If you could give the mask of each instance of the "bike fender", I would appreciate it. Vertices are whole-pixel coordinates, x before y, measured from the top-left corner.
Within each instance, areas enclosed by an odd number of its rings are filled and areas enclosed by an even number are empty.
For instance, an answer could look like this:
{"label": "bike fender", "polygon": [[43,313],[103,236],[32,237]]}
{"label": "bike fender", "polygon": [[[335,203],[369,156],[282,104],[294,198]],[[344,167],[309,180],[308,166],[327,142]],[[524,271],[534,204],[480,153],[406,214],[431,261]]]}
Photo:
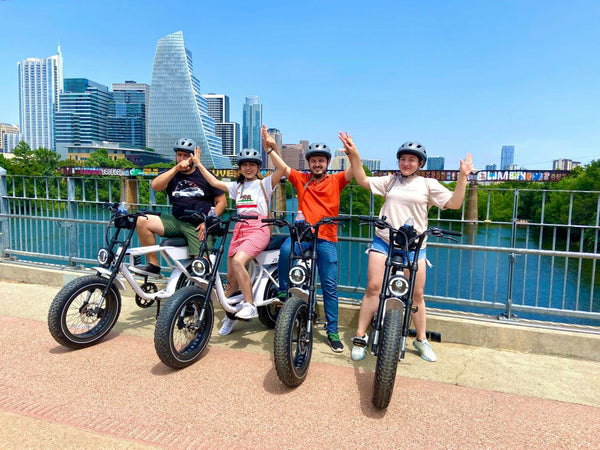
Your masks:
{"label": "bike fender", "polygon": [[[92,269],[96,270],[99,275],[103,277],[108,278],[112,275],[112,271],[102,267],[95,267]],[[121,279],[115,276],[114,281],[114,282],[120,291],[124,291],[125,290],[125,286]]]}
{"label": "bike fender", "polygon": [[385,311],[392,310],[403,310],[404,308],[404,303],[399,299],[395,297],[391,297],[387,299],[386,298],[385,303],[384,309]]}

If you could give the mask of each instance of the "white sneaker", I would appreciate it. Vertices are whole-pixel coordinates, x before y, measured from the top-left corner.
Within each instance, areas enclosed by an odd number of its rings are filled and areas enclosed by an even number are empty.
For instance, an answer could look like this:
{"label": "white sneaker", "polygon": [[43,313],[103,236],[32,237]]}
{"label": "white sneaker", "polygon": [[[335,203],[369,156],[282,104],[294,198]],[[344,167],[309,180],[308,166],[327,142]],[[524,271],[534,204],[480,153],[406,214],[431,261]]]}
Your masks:
{"label": "white sneaker", "polygon": [[230,319],[230,318],[226,316],[223,321],[221,328],[219,330],[218,334],[222,336],[230,334],[233,329],[235,326],[239,321],[235,319]]}
{"label": "white sneaker", "polygon": [[353,339],[353,343],[354,345],[351,352],[351,359],[354,361],[359,361],[364,359],[366,355],[367,346],[368,342],[368,336],[366,333],[364,337],[356,336]]}
{"label": "white sneaker", "polygon": [[429,362],[435,362],[437,359],[436,355],[433,350],[428,340],[426,339],[422,341],[415,339],[413,343],[414,348],[418,351],[422,359]]}
{"label": "white sneaker", "polygon": [[242,308],[234,315],[237,317],[241,319],[250,319],[257,318],[258,314],[257,309],[255,305],[247,302],[244,302]]}

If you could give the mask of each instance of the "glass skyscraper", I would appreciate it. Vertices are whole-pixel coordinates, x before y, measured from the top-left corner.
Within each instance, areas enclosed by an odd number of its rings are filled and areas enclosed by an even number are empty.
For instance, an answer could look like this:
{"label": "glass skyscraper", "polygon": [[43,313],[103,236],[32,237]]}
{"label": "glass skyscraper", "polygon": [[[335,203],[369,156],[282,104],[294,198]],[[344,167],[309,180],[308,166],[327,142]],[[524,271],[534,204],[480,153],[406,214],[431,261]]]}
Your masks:
{"label": "glass skyscraper", "polygon": [[127,81],[124,83],[113,83],[113,100],[109,106],[108,125],[108,141],[119,143],[131,148],[138,148],[142,149],[146,148],[147,123],[148,102],[150,91],[150,86],[146,84],[137,83],[133,81]]}
{"label": "glass skyscraper", "polygon": [[109,105],[112,100],[112,94],[106,86],[84,78],[64,79],[64,91],[60,96],[60,109],[55,113],[54,130],[56,142],[56,151],[64,158],[68,158],[68,146],[85,146],[97,142],[106,141],[108,136],[108,119]]}
{"label": "glass skyscraper", "polygon": [[207,101],[208,113],[216,122],[216,135],[222,139],[222,154],[229,157],[233,164],[235,162],[240,149],[240,125],[235,122],[230,122],[230,102],[228,95],[211,93],[204,96]]}
{"label": "glass skyscraper", "polygon": [[34,150],[40,148],[55,149],[55,144],[53,130],[54,114],[58,108],[60,94],[63,88],[63,60],[59,45],[57,55],[44,59],[30,58],[17,63],[18,75],[19,116],[22,139]]}
{"label": "glass skyscraper", "polygon": [[215,121],[208,114],[207,102],[200,92],[200,81],[193,75],[192,53],[185,47],[183,33],[179,31],[161,38],[158,42],[154,58],[150,95],[148,145],[158,153],[174,158],[173,147],[178,138],[190,138],[197,142],[202,151],[202,163],[209,168],[231,168],[229,158],[222,155],[222,141],[216,134]]}
{"label": "glass skyscraper", "polygon": [[502,146],[501,153],[501,157],[500,170],[510,170],[514,163],[514,146]]}
{"label": "glass skyscraper", "polygon": [[427,170],[444,170],[445,162],[445,158],[441,156],[431,156],[427,158]]}
{"label": "glass skyscraper", "polygon": [[242,148],[251,148],[260,152],[262,156],[263,165],[266,165],[266,155],[262,148],[262,139],[261,135],[262,119],[262,106],[259,101],[259,97],[255,96],[248,96],[243,108],[242,144]]}

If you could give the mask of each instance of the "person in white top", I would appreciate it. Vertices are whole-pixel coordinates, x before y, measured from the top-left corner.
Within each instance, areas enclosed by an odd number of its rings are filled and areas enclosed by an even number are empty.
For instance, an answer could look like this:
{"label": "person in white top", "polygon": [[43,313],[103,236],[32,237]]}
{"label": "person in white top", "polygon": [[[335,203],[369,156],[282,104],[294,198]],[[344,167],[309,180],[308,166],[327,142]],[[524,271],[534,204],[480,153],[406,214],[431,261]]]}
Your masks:
{"label": "person in white top", "polygon": [[[237,213],[243,215],[255,215],[259,218],[236,223],[228,251],[227,266],[228,295],[240,290],[244,298],[244,303],[235,316],[241,319],[250,319],[258,317],[257,309],[253,302],[251,278],[245,266],[266,248],[270,239],[270,231],[260,220],[268,216],[270,200],[274,190],[284,174],[284,170],[279,168],[273,173],[263,179],[260,178],[260,169],[262,161],[259,152],[253,149],[242,149],[238,156],[238,164],[240,173],[236,181],[224,182],[218,179],[200,163],[200,149],[196,146],[194,161],[207,181],[214,187],[229,192],[229,196],[236,201]],[[229,334],[237,321],[226,317],[219,333],[222,335]]]}
{"label": "person in white top", "polygon": [[[397,151],[397,155],[399,171],[397,175],[377,177],[366,177],[358,151],[349,134],[340,132],[340,136],[354,171],[354,175],[358,184],[376,194],[384,197],[385,201],[380,212],[380,217],[385,215],[393,227],[400,228],[410,216],[414,218],[414,227],[419,234],[428,228],[428,210],[432,205],[444,209],[459,209],[463,203],[468,176],[473,168],[471,153],[466,155],[465,161],[460,160],[460,171],[455,189],[453,193],[434,179],[421,177],[416,173],[424,166],[427,157],[425,147],[414,141],[405,142]],[[378,307],[385,262],[389,246],[389,235],[382,230],[378,229],[368,252],[367,290],[361,304],[355,343],[351,356],[353,360],[361,360],[365,357],[368,338],[366,332]],[[424,297],[424,290],[426,278],[426,252],[424,247],[419,254],[418,269],[414,287],[413,302],[417,310],[412,316],[416,330],[416,339],[412,343],[424,360],[434,362],[437,358],[426,337],[426,311]]]}

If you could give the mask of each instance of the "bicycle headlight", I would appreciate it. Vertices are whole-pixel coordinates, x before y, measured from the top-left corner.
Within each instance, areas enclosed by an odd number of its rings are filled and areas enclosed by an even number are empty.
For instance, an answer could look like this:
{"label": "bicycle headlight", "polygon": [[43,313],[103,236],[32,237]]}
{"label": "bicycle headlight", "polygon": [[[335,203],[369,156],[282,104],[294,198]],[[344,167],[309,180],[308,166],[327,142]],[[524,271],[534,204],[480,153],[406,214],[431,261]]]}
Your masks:
{"label": "bicycle headlight", "polygon": [[292,284],[297,285],[301,285],[305,283],[308,278],[308,273],[305,267],[301,266],[295,266],[290,269],[289,274],[289,279]]}
{"label": "bicycle headlight", "polygon": [[193,261],[191,267],[192,271],[196,276],[203,277],[210,272],[210,262],[205,258],[201,258]]}
{"label": "bicycle headlight", "polygon": [[409,289],[409,283],[406,277],[402,275],[393,275],[390,279],[388,288],[391,294],[399,298],[401,298],[407,294]]}
{"label": "bicycle headlight", "polygon": [[97,259],[98,263],[102,266],[109,266],[111,263],[113,259],[113,255],[112,254],[109,250],[105,248],[101,248],[98,252],[97,255]]}

